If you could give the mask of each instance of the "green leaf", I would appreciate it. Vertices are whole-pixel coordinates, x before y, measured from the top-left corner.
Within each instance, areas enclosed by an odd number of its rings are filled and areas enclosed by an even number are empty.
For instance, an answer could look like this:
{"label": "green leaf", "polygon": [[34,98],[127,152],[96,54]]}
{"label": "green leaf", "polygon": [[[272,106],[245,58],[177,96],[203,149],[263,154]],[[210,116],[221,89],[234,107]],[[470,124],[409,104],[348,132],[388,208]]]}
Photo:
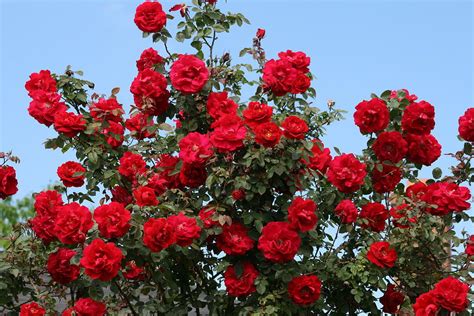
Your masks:
{"label": "green leaf", "polygon": [[434,168],[432,171],[432,174],[434,179],[440,179],[442,175],[442,171],[441,169],[437,167],[438,168]]}

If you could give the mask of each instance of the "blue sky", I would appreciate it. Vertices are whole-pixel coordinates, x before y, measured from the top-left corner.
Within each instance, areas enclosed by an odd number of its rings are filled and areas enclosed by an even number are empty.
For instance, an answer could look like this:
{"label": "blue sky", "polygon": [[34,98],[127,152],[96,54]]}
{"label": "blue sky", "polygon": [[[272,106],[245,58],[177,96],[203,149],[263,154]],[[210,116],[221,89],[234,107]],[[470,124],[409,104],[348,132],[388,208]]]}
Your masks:
{"label": "blue sky", "polygon": [[[305,51],[312,58],[311,69],[317,78],[313,83],[318,93],[316,105],[324,107],[328,99],[335,100],[337,106],[348,111],[346,121],[334,124],[323,139],[328,146],[337,146],[346,152],[359,152],[366,141],[353,124],[352,115],[355,105],[373,92],[379,93],[387,89],[405,88],[435,105],[437,120],[434,133],[442,145],[444,153],[458,150],[462,144],[456,140],[458,118],[466,108],[474,105],[473,72],[473,2],[466,1],[304,1],[218,0],[225,11],[243,12],[253,24],[236,30],[231,35],[223,34],[216,53],[229,51],[237,58],[239,49],[249,46],[257,28],[266,28],[267,34],[264,43],[269,58],[286,49]],[[0,95],[0,151],[13,150],[23,161],[16,167],[20,184],[19,197],[38,191],[57,179],[56,168],[62,163],[75,157],[71,154],[64,155],[59,152],[42,149],[44,140],[55,135],[54,131],[39,124],[26,113],[29,100],[23,86],[30,73],[45,69],[61,73],[69,63],[75,70],[82,69],[86,79],[96,82],[96,92],[108,94],[113,87],[122,87],[118,100],[125,104],[133,102],[128,88],[136,73],[135,62],[142,50],[152,46],[160,52],[162,47],[153,46],[150,39],[143,39],[133,22],[135,8],[139,1],[42,1],[2,0],[1,4]],[[436,165],[446,169],[452,161],[443,157]],[[181,1],[162,1],[166,10]],[[170,30],[178,22],[179,18],[169,23]]]}

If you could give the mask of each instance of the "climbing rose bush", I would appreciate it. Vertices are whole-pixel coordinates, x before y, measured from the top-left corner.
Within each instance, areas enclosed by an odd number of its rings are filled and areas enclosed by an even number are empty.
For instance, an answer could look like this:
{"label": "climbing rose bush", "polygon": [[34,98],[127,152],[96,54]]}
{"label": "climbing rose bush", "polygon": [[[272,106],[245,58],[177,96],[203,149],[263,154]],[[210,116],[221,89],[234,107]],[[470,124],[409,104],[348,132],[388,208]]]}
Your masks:
{"label": "climbing rose bush", "polygon": [[[34,120],[57,131],[57,136],[46,141],[45,148],[74,152],[76,158],[57,167],[58,186],[34,194],[36,216],[17,227],[0,265],[0,306],[24,315],[56,314],[69,315],[129,315],[207,313],[214,315],[351,315],[384,313],[406,315],[470,315],[472,311],[472,283],[473,237],[456,228],[472,219],[470,185],[473,181],[472,154],[474,108],[468,109],[459,119],[459,151],[450,155],[455,164],[444,177],[440,168],[432,168],[432,178],[421,177],[420,170],[436,162],[443,150],[433,134],[436,106],[403,89],[382,91],[354,105],[354,123],[368,142],[361,153],[345,153],[324,143],[325,127],[343,118],[333,101],[318,108],[309,54],[280,47],[281,53],[267,58],[263,44],[267,32],[259,28],[249,47],[243,47],[238,60],[228,52],[218,56],[220,35],[249,22],[241,13],[223,13],[217,1],[194,0],[192,4],[165,5],[148,0],[137,7],[133,22],[154,45],[136,58],[137,74],[129,85],[134,104],[124,104],[118,87],[108,95],[95,92],[93,82],[81,79],[82,72],[69,69],[62,75],[44,69],[32,74],[24,86],[32,100],[27,111]],[[3,163],[0,167],[0,198],[4,199],[18,192],[12,154],[2,153]],[[173,40],[191,46],[173,52],[168,44]],[[65,310],[56,310],[62,301]]]}

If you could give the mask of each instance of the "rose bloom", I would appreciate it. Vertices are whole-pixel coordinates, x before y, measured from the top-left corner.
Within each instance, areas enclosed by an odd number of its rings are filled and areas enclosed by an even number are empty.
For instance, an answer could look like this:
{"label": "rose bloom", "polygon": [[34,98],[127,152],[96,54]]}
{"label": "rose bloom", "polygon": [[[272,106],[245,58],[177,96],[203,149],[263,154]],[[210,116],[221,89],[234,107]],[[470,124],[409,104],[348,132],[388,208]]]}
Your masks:
{"label": "rose bloom", "polygon": [[136,61],[136,65],[139,72],[145,69],[152,68],[155,66],[153,65],[162,64],[165,60],[160,56],[156,50],[152,48],[149,48],[144,50],[140,56],[139,60]]}
{"label": "rose bloom", "polygon": [[199,217],[203,224],[204,228],[208,229],[215,226],[220,226],[219,222],[216,217],[216,219],[214,219],[215,213],[216,215],[216,211],[214,208],[210,207],[203,207],[199,212]]}
{"label": "rose bloom", "polygon": [[237,110],[238,106],[232,99],[228,98],[227,90],[223,92],[211,92],[208,97],[207,101],[207,105],[206,109],[210,116],[215,120],[219,119],[221,116],[229,114],[234,116],[237,115]]}
{"label": "rose bloom", "polygon": [[282,132],[280,128],[275,123],[271,122],[267,122],[259,125],[254,129],[255,137],[255,142],[267,148],[275,147],[280,141],[281,135],[282,137]]}
{"label": "rose bloom", "polygon": [[111,190],[112,196],[112,201],[120,203],[124,206],[126,206],[132,203],[133,203],[133,198],[131,194],[130,194],[128,190],[121,186],[116,186]]}
{"label": "rose bloom", "polygon": [[356,106],[356,110],[354,114],[354,118],[355,124],[359,127],[361,134],[366,134],[374,132],[379,132],[383,130],[388,126],[389,120],[389,111],[386,104],[382,99],[374,98],[368,101],[365,100],[361,102]]}
{"label": "rose bloom", "polygon": [[154,136],[154,133],[149,130],[149,128],[154,126],[153,119],[149,115],[142,113],[135,113],[133,116],[126,120],[125,125],[127,129],[131,132],[131,136],[139,140],[146,138],[150,138]]}
{"label": "rose bloom", "polygon": [[263,79],[265,89],[270,89],[275,96],[282,96],[288,93],[298,94],[299,93],[303,93],[311,86],[310,78],[303,72],[294,67],[291,61],[287,59],[279,59],[277,60],[271,59],[264,64],[262,80]]}
{"label": "rose bloom", "polygon": [[168,83],[166,78],[162,74],[151,69],[147,68],[139,72],[131,84],[130,91],[134,96],[134,101],[137,107],[144,113],[151,115],[161,115],[168,109],[169,105],[168,101],[170,96],[167,86]]}
{"label": "rose bloom", "polygon": [[382,232],[385,228],[386,221],[389,217],[389,213],[385,206],[380,203],[376,202],[370,202],[362,206],[360,214],[360,218],[368,220],[368,224],[362,224],[361,227],[364,228],[369,228],[375,232]]}
{"label": "rose bloom", "polygon": [[86,169],[79,163],[71,161],[68,161],[57,168],[57,173],[64,186],[69,187],[81,187],[84,183]]}
{"label": "rose bloom", "polygon": [[134,179],[138,175],[142,174],[146,172],[146,163],[141,155],[130,152],[125,152],[123,156],[120,158],[119,163],[118,172],[124,177],[130,179]]}
{"label": "rose bloom", "polygon": [[35,199],[34,206],[35,212],[39,215],[56,216],[57,212],[57,207],[63,205],[63,202],[61,194],[54,190],[46,190],[48,191],[43,191],[35,195],[34,198]]}
{"label": "rose bloom", "polygon": [[394,190],[396,186],[400,181],[402,177],[402,173],[399,167],[391,165],[386,164],[382,164],[382,168],[381,172],[376,166],[372,171],[371,176],[373,187],[375,192],[381,193],[390,192]]}
{"label": "rose bloom", "polygon": [[383,312],[391,314],[395,314],[398,313],[400,305],[404,302],[405,297],[404,294],[396,290],[394,285],[390,284],[382,297],[380,299],[381,304],[382,302],[383,308]]}
{"label": "rose bloom", "polygon": [[14,168],[10,166],[1,166],[0,169],[0,199],[5,199],[9,196],[14,195],[18,190],[17,186],[18,182],[16,178],[16,172]]}
{"label": "rose bloom", "polygon": [[401,126],[403,131],[410,134],[424,135],[429,134],[435,125],[434,117],[435,113],[434,108],[431,104],[425,101],[418,102],[414,102],[408,105],[405,109],[402,116]]}
{"label": "rose bloom", "polygon": [[[408,218],[406,213],[410,208],[409,204],[403,203],[399,205],[391,208],[389,212],[390,215],[392,219],[394,226],[403,229],[409,228],[410,227],[410,223],[416,223],[418,218],[414,217]],[[406,223],[408,224],[403,224]]]}
{"label": "rose bloom", "polygon": [[39,73],[34,73],[30,74],[29,79],[25,84],[25,89],[27,90],[30,97],[33,97],[32,94],[37,91],[52,92],[57,92],[56,80],[52,76],[50,70],[40,70]]}
{"label": "rose bloom", "polygon": [[456,183],[444,182],[436,182],[438,183],[433,183],[427,186],[425,193],[422,197],[421,200],[431,205],[435,205],[437,207],[428,207],[425,211],[433,215],[443,216],[452,212],[461,212],[470,208],[470,204],[469,202],[471,195],[469,188],[457,185]]}
{"label": "rose bloom", "polygon": [[122,105],[117,102],[116,98],[111,97],[110,99],[101,98],[96,102],[92,103],[90,106],[90,113],[93,118],[97,121],[108,121],[121,122],[124,111]]}
{"label": "rose bloom", "polygon": [[142,267],[137,266],[135,261],[128,261],[125,266],[125,267],[122,271],[123,276],[127,279],[132,280],[143,280],[145,277],[145,269]]}
{"label": "rose bloom", "polygon": [[137,26],[140,30],[144,32],[151,33],[159,32],[166,24],[166,14],[163,10],[161,4],[158,2],[147,1],[137,6],[134,21]]}
{"label": "rose bloom", "polygon": [[438,313],[439,307],[437,304],[435,296],[433,291],[429,291],[429,292],[422,294],[418,297],[417,296],[415,304],[413,304],[413,309],[415,313],[415,316],[436,316]]}
{"label": "rose bloom", "polygon": [[54,122],[54,129],[58,132],[63,134],[69,137],[74,137],[80,132],[84,131],[86,128],[86,122],[81,114],[77,115],[73,113],[69,112],[59,112],[55,115]]}
{"label": "rose bloom", "polygon": [[350,200],[342,200],[336,207],[334,210],[335,214],[340,218],[342,223],[346,224],[350,224],[355,222],[357,219],[358,215],[358,211],[355,204]]}
{"label": "rose bloom", "polygon": [[382,242],[375,242],[371,244],[369,250],[367,254],[367,259],[371,262],[379,267],[384,268],[392,268],[397,260],[397,253],[394,248],[390,248],[390,243],[381,241]]}
{"label": "rose bloom", "polygon": [[62,314],[62,316],[70,316],[74,315],[79,316],[102,316],[106,314],[106,306],[102,303],[94,300],[90,298],[81,298],[77,300],[74,306],[65,310]]}
{"label": "rose bloom", "polygon": [[249,103],[247,108],[242,111],[242,114],[246,125],[253,129],[255,129],[259,125],[265,123],[270,122],[272,117],[273,109],[272,107],[265,104],[253,101]]}
{"label": "rose bloom", "polygon": [[159,219],[150,218],[144,225],[143,243],[147,247],[153,252],[159,252],[173,244],[176,243],[177,238],[175,230],[175,226],[170,223],[167,219],[163,218],[157,218]]}
{"label": "rose bloom", "polygon": [[195,56],[183,54],[178,57],[171,67],[170,72],[170,79],[173,87],[184,94],[192,94],[201,91],[204,86],[207,82],[209,78],[209,71],[203,61]]}
{"label": "rose bloom", "polygon": [[170,225],[174,226],[176,234],[176,242],[179,246],[186,247],[191,245],[194,240],[200,238],[201,228],[197,223],[196,218],[186,216],[182,211],[177,215],[173,215],[168,217],[168,221]]}
{"label": "rose bloom", "polygon": [[289,116],[282,122],[281,127],[283,128],[284,132],[284,136],[289,139],[304,139],[305,135],[309,130],[307,123],[303,120],[296,116]]}
{"label": "rose bloom", "polygon": [[264,38],[265,37],[265,33],[266,33],[265,29],[258,28],[256,34],[256,38],[260,40]]}
{"label": "rose bloom", "polygon": [[424,183],[420,181],[408,186],[405,193],[407,197],[416,202],[421,200],[422,197],[426,192],[428,186]]}
{"label": "rose bloom", "polygon": [[113,148],[119,147],[123,143],[124,139],[124,128],[121,123],[117,123],[113,121],[111,121],[107,122],[108,126],[103,129],[101,133],[105,136],[106,140],[107,143]]}
{"label": "rose bloom", "polygon": [[313,229],[317,222],[318,218],[316,214],[317,206],[313,200],[309,199],[304,199],[300,197],[296,197],[292,202],[288,208],[288,220],[292,228],[302,232],[308,231]]}
{"label": "rose bloom", "polygon": [[196,165],[202,165],[206,163],[210,157],[212,157],[214,153],[209,138],[208,134],[203,134],[196,132],[191,132],[185,136],[180,140],[178,144],[180,149],[179,154],[179,158],[185,163]]}
{"label": "rose bloom", "polygon": [[245,198],[246,194],[245,190],[241,189],[236,189],[238,190],[233,190],[231,194],[233,199],[237,201],[239,200],[243,200]]}
{"label": "rose bloom", "polygon": [[329,167],[327,171],[327,177],[330,182],[341,192],[345,193],[349,193],[354,192],[360,189],[364,182],[364,179],[367,173],[365,164],[360,162],[353,154],[344,154],[334,158],[329,164]]}
{"label": "rose bloom", "polygon": [[396,131],[389,131],[380,133],[375,141],[372,145],[372,148],[379,161],[389,161],[393,163],[397,163],[404,158],[407,152],[408,146],[407,142],[405,141],[400,133]]}
{"label": "rose bloom", "polygon": [[404,137],[408,144],[407,159],[414,163],[429,166],[439,158],[441,154],[441,146],[433,135],[417,135],[409,134]]}
{"label": "rose bloom", "polygon": [[179,177],[180,182],[183,186],[187,186],[191,188],[196,188],[204,184],[206,180],[208,175],[206,169],[202,166],[198,166],[191,164],[183,163],[183,164],[180,170]]}
{"label": "rose bloom", "polygon": [[42,240],[44,244],[48,244],[56,239],[55,228],[55,216],[43,215],[37,215],[29,221],[31,228],[35,232],[36,236]]}
{"label": "rose bloom", "polygon": [[466,241],[466,245],[465,252],[467,255],[468,256],[474,256],[474,235],[471,235]]}
{"label": "rose bloom", "polygon": [[289,61],[295,69],[297,69],[305,73],[309,72],[310,58],[303,52],[294,52],[290,50],[285,51],[287,52],[281,52],[277,54],[279,55],[280,59]]}
{"label": "rose bloom", "polygon": [[307,165],[307,167],[313,170],[317,170],[324,174],[329,166],[330,161],[331,163],[332,157],[329,148],[324,148],[324,144],[318,139],[312,139],[313,145],[311,149],[312,154],[309,158],[309,161],[302,160],[303,163]]}
{"label": "rose bloom", "polygon": [[130,227],[129,223],[131,218],[131,214],[121,203],[115,202],[110,202],[112,203],[102,205],[96,208],[93,216],[95,221],[98,225],[98,228],[101,235],[106,238],[119,238],[126,234]]}
{"label": "rose bloom", "polygon": [[55,227],[54,230],[55,234],[60,241],[65,244],[72,245],[84,242],[87,234],[93,225],[92,216],[88,208],[77,203],[72,203],[57,207],[58,211],[55,223]]}
{"label": "rose bloom", "polygon": [[219,249],[223,251],[228,255],[242,255],[253,248],[255,242],[248,235],[248,229],[242,224],[238,222],[234,222],[230,225],[224,225],[222,233],[217,237],[216,244]]}
{"label": "rose bloom", "polygon": [[230,296],[237,297],[243,297],[255,292],[256,290],[255,281],[259,275],[259,273],[256,269],[253,264],[245,260],[242,264],[242,273],[238,276],[234,265],[229,266],[224,273],[224,283],[226,287],[227,292]]}
{"label": "rose bloom", "polygon": [[433,291],[437,304],[449,311],[454,312],[460,312],[464,311],[467,307],[469,303],[467,296],[469,291],[469,286],[466,284],[450,276],[436,283]]}
{"label": "rose bloom", "polygon": [[20,316],[42,316],[46,314],[46,310],[38,304],[35,302],[29,302],[31,303],[26,303],[21,305],[20,310]]}
{"label": "rose bloom", "polygon": [[458,130],[460,137],[464,139],[465,141],[474,142],[474,108],[470,108],[465,111],[465,112],[459,119],[458,121],[459,125]]}
{"label": "rose bloom", "polygon": [[51,126],[54,122],[55,117],[57,113],[66,111],[67,107],[65,103],[61,101],[61,96],[55,92],[35,91],[32,94],[33,99],[30,103],[28,109],[28,113],[41,124],[48,126]]}
{"label": "rose bloom", "polygon": [[290,224],[285,222],[271,222],[263,227],[261,235],[258,241],[258,248],[263,254],[263,255],[267,260],[278,263],[287,262],[292,260],[298,251],[301,244],[301,239],[298,234],[298,233],[291,229]]}
{"label": "rose bloom", "polygon": [[[406,89],[401,89],[399,90],[392,90],[390,96],[391,99],[397,99],[399,102],[403,100],[403,99],[407,99],[409,102],[413,102],[417,100],[419,98],[414,94],[410,94],[408,90]],[[399,97],[398,99],[398,94],[399,92],[403,92],[404,97]]]}
{"label": "rose bloom", "polygon": [[145,186],[140,186],[133,191],[133,195],[135,199],[137,205],[141,207],[150,206],[155,206],[159,204],[155,193],[153,189],[149,187]]}
{"label": "rose bloom", "polygon": [[47,265],[47,269],[53,280],[58,283],[63,284],[67,284],[77,279],[79,275],[80,271],[80,266],[76,265],[70,263],[71,258],[77,254],[76,251],[66,248],[60,248],[55,252],[50,254],[48,258]]}
{"label": "rose bloom", "polygon": [[112,242],[106,243],[101,239],[94,239],[91,243],[84,248],[83,255],[80,261],[81,266],[85,267],[85,273],[92,279],[98,279],[102,281],[110,281],[117,275],[120,268],[123,255],[120,249]]}
{"label": "rose bloom", "polygon": [[163,194],[168,188],[168,182],[162,175],[158,173],[154,173],[149,177],[147,186],[151,188],[155,191],[156,196]]}
{"label": "rose bloom", "polygon": [[317,301],[320,297],[321,291],[321,281],[316,276],[312,275],[303,275],[294,278],[289,282],[288,287],[288,293],[290,297],[295,304],[302,305],[308,305],[312,304]]}
{"label": "rose bloom", "polygon": [[243,146],[243,142],[247,134],[247,130],[242,120],[238,115],[227,114],[222,116],[211,125],[214,130],[210,134],[210,140],[212,144],[218,151],[223,153],[235,151]]}
{"label": "rose bloom", "polygon": [[180,188],[182,185],[179,178],[179,173],[176,173],[176,167],[180,160],[178,157],[175,157],[168,154],[161,154],[156,164],[156,168],[157,168],[161,178],[165,179],[167,183],[166,184],[167,188],[171,189],[174,188]]}
{"label": "rose bloom", "polygon": [[177,4],[175,5],[168,10],[171,12],[176,11],[180,11],[180,13],[181,17],[185,17],[187,12],[188,12],[188,8],[187,8],[186,4]]}

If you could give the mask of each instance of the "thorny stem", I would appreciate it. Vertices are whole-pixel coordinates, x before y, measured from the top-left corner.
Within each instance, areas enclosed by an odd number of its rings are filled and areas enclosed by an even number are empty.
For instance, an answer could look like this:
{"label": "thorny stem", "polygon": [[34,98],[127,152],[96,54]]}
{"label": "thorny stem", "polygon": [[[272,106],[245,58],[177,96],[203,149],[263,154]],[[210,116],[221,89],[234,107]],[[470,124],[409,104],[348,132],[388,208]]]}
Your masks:
{"label": "thorny stem", "polygon": [[133,306],[130,301],[128,297],[123,291],[119,284],[116,280],[113,280],[113,282],[117,287],[122,297],[126,302],[128,306],[129,307],[131,312],[134,316],[138,316],[138,315],[134,309]]}

